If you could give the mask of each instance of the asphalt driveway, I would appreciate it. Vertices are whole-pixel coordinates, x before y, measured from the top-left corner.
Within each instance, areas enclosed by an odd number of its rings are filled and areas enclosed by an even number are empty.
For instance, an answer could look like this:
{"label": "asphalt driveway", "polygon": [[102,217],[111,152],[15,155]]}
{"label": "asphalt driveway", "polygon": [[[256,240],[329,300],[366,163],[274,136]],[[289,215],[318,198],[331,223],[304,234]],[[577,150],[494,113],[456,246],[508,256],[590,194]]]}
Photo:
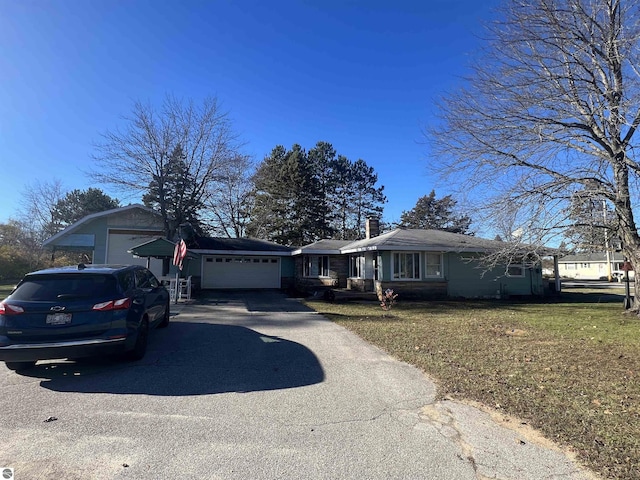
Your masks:
{"label": "asphalt driveway", "polygon": [[221,292],[189,305],[177,305],[169,328],[152,332],[146,358],[130,364],[112,359],[39,362],[34,369],[19,375],[0,365],[0,467],[13,467],[16,479],[115,479],[120,478],[143,479],[458,479],[575,479],[592,478],[565,455],[516,422],[490,416],[477,408],[451,401],[435,402],[435,385],[417,369],[393,359],[294,300],[273,292]]}

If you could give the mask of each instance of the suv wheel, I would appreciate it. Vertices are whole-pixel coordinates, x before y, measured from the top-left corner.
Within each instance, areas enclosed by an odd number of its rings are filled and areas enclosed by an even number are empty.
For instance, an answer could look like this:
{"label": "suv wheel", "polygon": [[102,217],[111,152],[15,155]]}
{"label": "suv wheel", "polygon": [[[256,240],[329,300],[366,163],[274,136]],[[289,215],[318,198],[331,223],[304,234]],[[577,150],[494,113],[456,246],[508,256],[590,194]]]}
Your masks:
{"label": "suv wheel", "polygon": [[168,299],[167,301],[164,313],[161,321],[158,325],[158,328],[165,328],[169,325],[170,319],[170,304]]}
{"label": "suv wheel", "polygon": [[145,357],[148,342],[149,326],[148,320],[145,317],[141,322],[141,323],[138,329],[137,336],[134,348],[128,353],[128,358],[131,360],[140,360]]}
{"label": "suv wheel", "polygon": [[30,369],[30,368],[34,367],[36,362],[34,361],[23,361],[19,362],[5,362],[6,365],[9,370],[17,371]]}

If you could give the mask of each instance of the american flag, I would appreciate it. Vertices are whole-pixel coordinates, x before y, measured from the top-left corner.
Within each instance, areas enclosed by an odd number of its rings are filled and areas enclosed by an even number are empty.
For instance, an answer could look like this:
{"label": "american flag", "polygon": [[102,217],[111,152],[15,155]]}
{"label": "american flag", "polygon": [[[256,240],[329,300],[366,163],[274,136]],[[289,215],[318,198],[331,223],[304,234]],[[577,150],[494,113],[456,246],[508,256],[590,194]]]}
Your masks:
{"label": "american flag", "polygon": [[181,239],[176,245],[174,251],[173,264],[179,267],[180,270],[182,270],[182,262],[186,255],[187,251],[187,247],[185,242]]}

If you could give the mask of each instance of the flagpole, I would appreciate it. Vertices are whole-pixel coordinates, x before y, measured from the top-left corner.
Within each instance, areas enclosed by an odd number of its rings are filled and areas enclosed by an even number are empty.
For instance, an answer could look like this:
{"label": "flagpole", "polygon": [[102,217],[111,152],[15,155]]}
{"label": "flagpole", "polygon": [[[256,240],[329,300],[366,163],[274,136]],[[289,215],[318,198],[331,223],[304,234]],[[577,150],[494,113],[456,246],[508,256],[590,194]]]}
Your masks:
{"label": "flagpole", "polygon": [[180,260],[181,237],[176,243],[174,251],[173,261],[173,265],[179,267],[176,271],[174,291],[174,304],[178,304],[179,288],[179,280],[180,264]]}
{"label": "flagpole", "polygon": [[174,300],[174,304],[177,304],[178,302],[179,290],[179,270],[176,271],[175,285]]}
{"label": "flagpole", "polygon": [[180,240],[175,244],[173,263],[176,266],[178,266],[178,270],[176,271],[175,288],[175,296],[174,303],[177,304],[180,290],[179,279],[179,275],[182,268],[182,264],[185,257],[187,253],[187,249],[186,244],[181,237]]}

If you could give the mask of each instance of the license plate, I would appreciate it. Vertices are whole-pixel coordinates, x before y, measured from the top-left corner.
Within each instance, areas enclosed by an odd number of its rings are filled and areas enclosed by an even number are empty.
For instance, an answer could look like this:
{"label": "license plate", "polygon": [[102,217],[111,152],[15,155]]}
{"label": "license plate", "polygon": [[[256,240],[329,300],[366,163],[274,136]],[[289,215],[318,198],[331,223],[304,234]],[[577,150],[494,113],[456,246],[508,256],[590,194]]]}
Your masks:
{"label": "license plate", "polygon": [[53,314],[48,314],[46,318],[46,323],[50,325],[63,325],[71,323],[72,315],[67,313],[55,313]]}

